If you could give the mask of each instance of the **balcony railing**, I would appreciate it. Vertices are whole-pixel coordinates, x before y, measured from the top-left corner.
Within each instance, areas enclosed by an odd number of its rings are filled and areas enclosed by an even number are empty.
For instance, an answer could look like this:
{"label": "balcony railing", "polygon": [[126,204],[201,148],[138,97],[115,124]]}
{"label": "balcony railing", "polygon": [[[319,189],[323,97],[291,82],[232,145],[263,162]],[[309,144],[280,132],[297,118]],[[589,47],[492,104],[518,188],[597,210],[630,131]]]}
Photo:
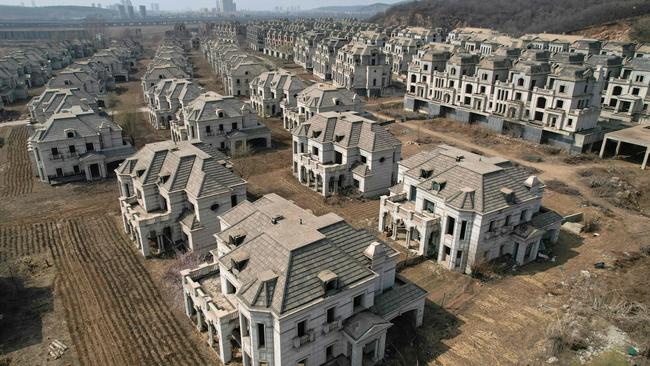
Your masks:
{"label": "balcony railing", "polygon": [[311,342],[315,340],[315,332],[311,328],[307,333],[302,336],[298,336],[294,338],[293,339],[293,344],[294,348],[299,348],[306,344]]}
{"label": "balcony railing", "polygon": [[327,322],[323,324],[322,329],[323,334],[327,334],[330,332],[342,329],[342,320],[340,319],[336,319],[331,322],[327,323]]}

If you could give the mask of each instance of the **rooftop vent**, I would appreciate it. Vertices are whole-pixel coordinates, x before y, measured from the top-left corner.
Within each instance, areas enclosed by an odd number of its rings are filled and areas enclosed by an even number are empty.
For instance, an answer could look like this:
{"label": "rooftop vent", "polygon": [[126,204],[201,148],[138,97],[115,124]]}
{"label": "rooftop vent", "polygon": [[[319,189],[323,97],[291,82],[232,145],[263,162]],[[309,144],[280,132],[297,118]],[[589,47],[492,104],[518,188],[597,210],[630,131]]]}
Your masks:
{"label": "rooftop vent", "polygon": [[281,215],[277,215],[273,217],[272,217],[271,221],[274,225],[276,224],[283,219],[285,218]]}
{"label": "rooftop vent", "polygon": [[464,158],[464,156],[463,155],[459,155],[455,157],[456,162],[461,162]]}

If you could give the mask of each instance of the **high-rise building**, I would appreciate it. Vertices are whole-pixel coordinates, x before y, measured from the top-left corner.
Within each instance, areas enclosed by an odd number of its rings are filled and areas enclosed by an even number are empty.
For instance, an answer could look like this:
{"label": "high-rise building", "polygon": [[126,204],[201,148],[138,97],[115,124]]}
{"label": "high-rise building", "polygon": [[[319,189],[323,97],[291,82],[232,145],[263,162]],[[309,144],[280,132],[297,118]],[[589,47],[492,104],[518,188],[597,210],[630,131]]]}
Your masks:
{"label": "high-rise building", "polygon": [[139,13],[141,18],[146,18],[146,6],[144,5],[140,5],[139,8]]}
{"label": "high-rise building", "polygon": [[236,4],[232,1],[234,0],[217,0],[217,11],[220,13],[231,13],[236,11]]}
{"label": "high-rise building", "polygon": [[119,4],[118,3],[117,8],[119,12],[120,18],[126,18],[126,11],[124,5]]}

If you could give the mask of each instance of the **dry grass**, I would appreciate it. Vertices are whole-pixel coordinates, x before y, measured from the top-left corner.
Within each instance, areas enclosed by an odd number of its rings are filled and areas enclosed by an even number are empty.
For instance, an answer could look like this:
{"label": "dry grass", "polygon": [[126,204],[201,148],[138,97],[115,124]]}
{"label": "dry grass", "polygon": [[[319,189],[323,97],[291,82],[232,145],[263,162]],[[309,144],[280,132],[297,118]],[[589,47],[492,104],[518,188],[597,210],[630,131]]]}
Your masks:
{"label": "dry grass", "polygon": [[580,175],[584,183],[593,190],[596,195],[607,200],[615,206],[639,212],[646,215],[650,215],[650,199],[646,193],[650,185],[650,179],[646,176],[637,176],[637,170],[623,169],[611,167],[609,168],[598,168],[580,171]]}
{"label": "dry grass", "polygon": [[567,195],[572,196],[580,196],[581,194],[579,190],[575,188],[569,186],[564,182],[556,179],[552,179],[545,182],[547,189],[554,191],[558,193]]}
{"label": "dry grass", "polygon": [[609,270],[583,274],[567,281],[564,290],[570,295],[561,318],[549,325],[546,331],[549,355],[557,355],[565,351],[574,351],[586,348],[595,349],[599,347],[607,347],[603,334],[607,324],[611,324],[620,329],[632,339],[639,342],[643,352],[647,352],[650,347],[650,291],[647,285],[647,275],[650,271],[650,256],[639,252],[620,253]]}

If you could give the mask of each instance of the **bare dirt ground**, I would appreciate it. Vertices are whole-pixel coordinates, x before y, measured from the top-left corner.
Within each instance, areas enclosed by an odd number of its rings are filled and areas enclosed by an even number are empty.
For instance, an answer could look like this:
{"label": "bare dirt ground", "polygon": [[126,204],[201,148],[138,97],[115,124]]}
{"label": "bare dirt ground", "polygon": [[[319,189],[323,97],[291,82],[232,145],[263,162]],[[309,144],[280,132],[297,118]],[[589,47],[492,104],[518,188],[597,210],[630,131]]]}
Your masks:
{"label": "bare dirt ground", "polygon": [[11,188],[0,206],[0,285],[9,296],[0,300],[0,311],[9,322],[0,329],[0,353],[14,365],[42,364],[48,359],[47,346],[54,339],[59,339],[70,347],[64,356],[52,364],[113,365],[146,364],[203,364],[215,362],[214,357],[193,332],[191,325],[178,314],[172,312],[145,266],[145,260],[140,257],[120,228],[116,182],[112,180],[87,184],[83,183],[52,187],[36,181],[29,172],[14,167],[26,158],[26,149],[12,151],[14,145],[25,146],[24,127],[0,127],[0,134],[9,136],[7,143],[0,150],[0,170],[3,181],[17,182],[11,186],[28,186],[36,188],[29,193]]}
{"label": "bare dirt ground", "polygon": [[[154,278],[149,264],[137,253],[129,239],[123,235],[117,202],[118,190],[114,179],[89,183],[78,183],[52,187],[37,181],[32,174],[26,149],[27,129],[23,126],[0,127],[0,195],[3,201],[0,207],[0,311],[2,317],[0,329],[0,365],[30,365],[41,364],[64,365],[192,365],[219,364],[216,356],[208,348],[176,304],[170,304],[161,291],[161,279]],[[117,107],[132,109],[140,107],[142,99],[139,80],[117,85]],[[140,143],[166,138],[168,132],[158,136],[144,120],[137,138]],[[55,338],[70,347],[60,359],[54,360],[48,354],[47,347]]]}
{"label": "bare dirt ground", "polygon": [[204,58],[200,50],[193,50],[190,54],[190,59],[194,66],[194,76],[193,80],[209,91],[213,91],[221,94],[225,93],[221,77],[217,76],[212,69],[212,67],[208,62],[207,58]]}

